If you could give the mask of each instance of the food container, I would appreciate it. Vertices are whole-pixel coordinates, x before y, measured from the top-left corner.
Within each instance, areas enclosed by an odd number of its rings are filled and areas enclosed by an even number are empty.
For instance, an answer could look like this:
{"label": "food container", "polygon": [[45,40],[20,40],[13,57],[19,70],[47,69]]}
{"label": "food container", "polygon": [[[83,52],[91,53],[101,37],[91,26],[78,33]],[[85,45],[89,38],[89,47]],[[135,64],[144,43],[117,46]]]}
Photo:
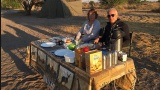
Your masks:
{"label": "food container", "polygon": [[112,65],[116,65],[117,64],[118,56],[117,51],[112,51]]}
{"label": "food container", "polygon": [[66,62],[73,63],[75,62],[75,52],[72,52],[68,53],[64,55],[65,59]]}
{"label": "food container", "polygon": [[127,61],[127,54],[126,53],[122,53],[122,61]]}
{"label": "food container", "polygon": [[76,44],[70,44],[67,46],[69,50],[74,50],[76,48]]}
{"label": "food container", "polygon": [[90,75],[100,71],[102,71],[102,51],[97,50],[93,50],[91,51],[85,52],[85,60],[86,68],[86,72],[90,74]]}
{"label": "food container", "polygon": [[61,40],[65,43],[70,43],[75,39],[71,37],[66,37]]}
{"label": "food container", "polygon": [[107,68],[107,64],[106,55],[102,54],[102,59],[103,57],[102,61],[103,59],[102,64],[102,68],[103,70]]}
{"label": "food container", "polygon": [[112,53],[111,52],[107,52],[106,55],[106,63],[107,63],[106,67],[111,67],[112,65]]}

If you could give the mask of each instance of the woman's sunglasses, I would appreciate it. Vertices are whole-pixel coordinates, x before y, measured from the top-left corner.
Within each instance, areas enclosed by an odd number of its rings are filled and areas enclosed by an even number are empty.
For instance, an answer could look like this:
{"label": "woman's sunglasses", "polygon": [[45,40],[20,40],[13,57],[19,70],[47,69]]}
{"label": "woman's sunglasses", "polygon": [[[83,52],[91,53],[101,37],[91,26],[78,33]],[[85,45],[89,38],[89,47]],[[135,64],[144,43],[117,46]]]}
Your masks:
{"label": "woman's sunglasses", "polygon": [[112,15],[107,15],[108,18],[112,17],[110,16],[114,17],[116,15],[114,14],[110,14]]}

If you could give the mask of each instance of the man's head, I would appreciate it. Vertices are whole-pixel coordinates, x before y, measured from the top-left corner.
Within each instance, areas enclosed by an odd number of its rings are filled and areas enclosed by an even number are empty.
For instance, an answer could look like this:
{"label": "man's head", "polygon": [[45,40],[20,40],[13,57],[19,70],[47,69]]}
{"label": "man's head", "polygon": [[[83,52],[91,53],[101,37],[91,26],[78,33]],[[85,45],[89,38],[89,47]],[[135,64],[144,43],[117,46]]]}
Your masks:
{"label": "man's head", "polygon": [[115,22],[118,18],[118,13],[116,9],[114,8],[110,8],[107,13],[108,15],[107,16],[109,20],[109,21],[111,24],[115,23]]}

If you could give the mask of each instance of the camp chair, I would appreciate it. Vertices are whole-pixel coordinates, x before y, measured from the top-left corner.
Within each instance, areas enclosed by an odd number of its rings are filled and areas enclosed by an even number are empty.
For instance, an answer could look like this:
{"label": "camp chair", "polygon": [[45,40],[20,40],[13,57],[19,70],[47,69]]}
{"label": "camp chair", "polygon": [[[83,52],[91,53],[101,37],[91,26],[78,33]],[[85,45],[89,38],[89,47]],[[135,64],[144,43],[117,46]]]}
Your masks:
{"label": "camp chair", "polygon": [[129,55],[128,53],[129,57],[131,56],[132,44],[132,36],[133,32],[130,32],[130,38],[129,51]]}

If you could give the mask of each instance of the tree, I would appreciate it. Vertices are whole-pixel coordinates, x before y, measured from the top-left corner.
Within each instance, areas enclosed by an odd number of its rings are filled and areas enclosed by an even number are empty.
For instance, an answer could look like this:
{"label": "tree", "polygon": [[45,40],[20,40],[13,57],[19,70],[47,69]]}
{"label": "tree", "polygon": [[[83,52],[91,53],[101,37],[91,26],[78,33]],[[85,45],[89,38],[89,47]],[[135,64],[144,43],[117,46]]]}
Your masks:
{"label": "tree", "polygon": [[89,3],[91,7],[89,8],[94,9],[95,5],[94,1],[90,1]]}
{"label": "tree", "polygon": [[30,15],[31,13],[32,5],[33,7],[34,3],[33,0],[27,0],[22,2],[23,4],[23,6],[26,12],[26,15]]}
{"label": "tree", "polygon": [[26,15],[30,15],[31,14],[31,10],[34,4],[36,7],[37,5],[45,3],[43,2],[47,0],[42,1],[44,0],[18,0],[19,2],[22,6],[26,12]]}

